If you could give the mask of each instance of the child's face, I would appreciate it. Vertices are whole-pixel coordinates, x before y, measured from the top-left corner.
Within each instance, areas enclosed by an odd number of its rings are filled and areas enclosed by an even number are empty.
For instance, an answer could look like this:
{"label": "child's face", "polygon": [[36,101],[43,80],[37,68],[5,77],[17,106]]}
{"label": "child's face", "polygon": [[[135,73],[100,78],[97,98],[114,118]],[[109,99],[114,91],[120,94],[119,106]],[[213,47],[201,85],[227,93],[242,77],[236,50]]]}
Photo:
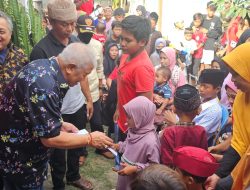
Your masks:
{"label": "child's face", "polygon": [[122,28],[120,27],[116,27],[116,25],[113,29],[113,34],[116,38],[120,37],[122,32]]}
{"label": "child's face", "polygon": [[212,69],[216,69],[220,70],[220,66],[218,62],[214,61],[213,63],[212,61],[211,67]]}
{"label": "child's face", "polygon": [[245,93],[249,93],[250,91],[250,83],[240,76],[240,75],[230,68],[229,67],[230,72],[232,75],[232,82],[234,82],[235,86],[243,92]]}
{"label": "child's face", "polygon": [[168,68],[170,63],[168,58],[166,54],[162,52],[160,54],[160,62],[162,66],[167,66]]}
{"label": "child's face", "polygon": [[192,34],[186,34],[184,35],[186,40],[188,41],[192,40]]}
{"label": "child's face", "polygon": [[227,87],[226,90],[227,97],[231,107],[233,106],[234,101],[237,94],[235,91],[234,91],[229,87]]}
{"label": "child's face", "polygon": [[196,28],[200,27],[202,23],[201,19],[197,19],[193,21],[193,23]]}
{"label": "child's face", "polygon": [[166,82],[167,80],[165,76],[164,78],[162,71],[156,71],[155,76],[155,81],[157,85],[160,85]]}
{"label": "child's face", "polygon": [[137,53],[144,47],[145,47],[146,43],[146,41],[142,40],[138,41],[136,40],[133,34],[127,31],[122,29],[122,33],[121,36],[122,38],[121,45],[123,52],[123,53],[128,54],[131,56],[135,55]]}
{"label": "child's face", "polygon": [[111,47],[109,51],[109,56],[110,54],[111,59],[115,60],[118,55],[119,51],[117,47],[118,46],[114,46],[112,47]]}
{"label": "child's face", "polygon": [[155,20],[151,18],[150,20],[151,24],[151,28],[154,29],[156,26],[156,21]]}
{"label": "child's face", "polygon": [[207,99],[213,98],[217,97],[217,95],[220,90],[220,88],[219,87],[215,87],[211,84],[205,83],[201,83],[199,87],[199,92],[201,97],[206,100]]}
{"label": "child's face", "polygon": [[134,128],[135,127],[135,123],[132,117],[130,117],[126,112],[126,117],[127,121],[126,119],[127,123],[127,127],[130,128]]}
{"label": "child's face", "polygon": [[125,18],[124,15],[117,15],[114,17],[116,21],[120,21],[120,22]]}
{"label": "child's face", "polygon": [[209,18],[213,18],[215,14],[215,11],[210,9],[211,8],[207,8],[207,14]]}

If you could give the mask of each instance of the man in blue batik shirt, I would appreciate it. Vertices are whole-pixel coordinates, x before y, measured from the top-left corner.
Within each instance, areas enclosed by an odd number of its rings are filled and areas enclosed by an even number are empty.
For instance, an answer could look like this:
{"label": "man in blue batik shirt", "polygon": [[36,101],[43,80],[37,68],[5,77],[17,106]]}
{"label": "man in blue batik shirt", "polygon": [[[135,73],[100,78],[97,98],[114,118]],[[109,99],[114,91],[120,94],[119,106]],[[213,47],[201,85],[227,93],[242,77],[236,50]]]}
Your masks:
{"label": "man in blue batik shirt", "polygon": [[0,101],[0,121],[1,125],[0,136],[0,172],[4,179],[4,186],[6,190],[18,190],[22,189],[33,190],[43,189],[43,182],[46,176],[47,170],[47,164],[50,151],[50,147],[71,149],[88,145],[101,148],[107,145],[112,145],[112,140],[107,137],[101,132],[95,132],[84,135],[75,134],[79,131],[75,126],[67,122],[63,122],[60,110],[63,98],[68,89],[68,86],[74,86],[91,72],[94,66],[93,56],[86,46],[80,43],[73,43],[67,46],[61,54],[57,57],[53,57],[50,59],[41,59],[30,63],[26,66],[12,79],[3,92],[3,97]]}

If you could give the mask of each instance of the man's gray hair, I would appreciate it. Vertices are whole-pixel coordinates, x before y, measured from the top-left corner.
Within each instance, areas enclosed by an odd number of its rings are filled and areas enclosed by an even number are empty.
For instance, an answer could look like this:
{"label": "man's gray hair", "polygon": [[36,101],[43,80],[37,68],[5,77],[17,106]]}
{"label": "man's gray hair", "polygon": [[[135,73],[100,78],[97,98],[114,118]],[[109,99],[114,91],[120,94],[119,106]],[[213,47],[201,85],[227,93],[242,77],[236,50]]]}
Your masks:
{"label": "man's gray hair", "polygon": [[0,18],[1,18],[5,19],[8,25],[8,27],[11,33],[13,30],[13,24],[11,18],[5,13],[1,11],[0,12]]}
{"label": "man's gray hair", "polygon": [[72,43],[67,46],[59,55],[59,56],[63,61],[64,64],[74,64],[79,68],[85,68],[90,65],[94,65],[92,66],[96,67],[96,59],[94,53],[90,50],[91,49],[82,43],[78,42],[76,43]]}

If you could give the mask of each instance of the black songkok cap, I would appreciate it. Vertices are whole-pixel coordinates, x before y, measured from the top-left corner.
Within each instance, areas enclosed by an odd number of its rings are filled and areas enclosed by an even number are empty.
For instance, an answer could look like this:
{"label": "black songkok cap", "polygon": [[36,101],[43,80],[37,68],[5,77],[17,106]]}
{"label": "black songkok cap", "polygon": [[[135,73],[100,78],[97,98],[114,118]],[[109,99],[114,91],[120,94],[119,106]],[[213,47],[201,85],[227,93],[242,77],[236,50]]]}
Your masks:
{"label": "black songkok cap", "polygon": [[186,85],[181,86],[177,88],[174,97],[174,105],[176,108],[177,109],[184,112],[188,112],[193,111],[198,108],[201,104],[201,101],[200,96],[198,90],[194,87],[190,85],[186,84]]}
{"label": "black songkok cap", "polygon": [[217,69],[206,69],[202,71],[199,78],[199,83],[206,83],[211,84],[215,87],[222,86],[225,76],[225,73]]}

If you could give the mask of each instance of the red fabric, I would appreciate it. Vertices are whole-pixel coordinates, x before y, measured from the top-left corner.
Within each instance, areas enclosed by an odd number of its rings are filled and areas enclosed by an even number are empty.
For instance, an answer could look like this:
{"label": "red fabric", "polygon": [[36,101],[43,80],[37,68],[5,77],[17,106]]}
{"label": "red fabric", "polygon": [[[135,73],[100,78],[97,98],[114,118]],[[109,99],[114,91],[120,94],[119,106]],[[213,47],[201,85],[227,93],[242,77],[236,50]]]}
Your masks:
{"label": "red fabric", "polygon": [[119,68],[115,67],[111,74],[110,74],[108,78],[111,78],[109,79],[113,80],[117,79],[118,72],[118,69]]}
{"label": "red fabric", "polygon": [[218,168],[219,168],[219,164],[216,161],[216,160],[208,151],[201,148],[190,146],[184,146],[182,147],[177,148],[174,150],[173,159],[174,165],[180,169],[181,169],[195,176],[204,177],[208,177],[215,173]]}
{"label": "red fabric", "polygon": [[137,93],[150,92],[153,94],[154,80],[154,69],[146,51],[142,51],[139,55],[128,62],[126,62],[128,55],[123,55],[121,58],[120,65],[118,69],[117,84],[118,99],[118,103],[119,115],[118,124],[121,130],[124,132],[128,129],[127,128],[124,124],[126,123],[126,117],[125,112],[123,108],[123,104],[124,105],[137,96]]}
{"label": "red fabric", "polygon": [[[204,44],[206,42],[207,38],[205,34],[200,30],[202,29],[196,29],[196,30],[193,34],[192,39],[194,39],[196,41],[197,47],[201,44],[203,43]],[[193,57],[193,58],[200,59],[202,58],[203,51],[203,47],[202,47],[198,49],[197,49],[194,54]]]}
{"label": "red fabric", "polygon": [[94,34],[92,38],[93,38],[97,40],[103,44],[104,44],[106,40],[106,36],[103,34]]}
{"label": "red fabric", "polygon": [[87,12],[85,13],[89,15],[93,12],[94,8],[94,0],[88,0],[88,1],[84,3],[80,6],[80,10],[85,11],[83,12]]}
{"label": "red fabric", "polygon": [[161,139],[161,163],[162,163],[168,166],[173,166],[173,155],[174,149],[180,146],[192,146],[201,148],[207,150],[208,147],[207,142],[207,137],[206,132],[204,128],[200,126],[173,126],[166,128],[163,133],[163,135]]}

